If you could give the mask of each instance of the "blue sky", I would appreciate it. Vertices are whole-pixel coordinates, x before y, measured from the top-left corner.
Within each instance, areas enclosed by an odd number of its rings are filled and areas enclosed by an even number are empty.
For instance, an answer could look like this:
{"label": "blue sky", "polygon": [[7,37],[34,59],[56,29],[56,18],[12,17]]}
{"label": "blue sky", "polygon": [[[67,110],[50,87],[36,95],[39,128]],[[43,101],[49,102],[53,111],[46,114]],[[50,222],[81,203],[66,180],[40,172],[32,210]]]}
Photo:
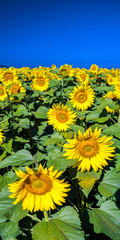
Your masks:
{"label": "blue sky", "polygon": [[31,68],[41,66],[49,67],[53,64],[55,64],[59,67],[65,64],[73,64],[73,67],[84,67],[89,69],[92,64],[96,64],[100,67],[115,68],[120,68],[120,0],[115,0],[111,2],[107,0],[102,1],[92,0],[73,0],[75,1],[67,0],[46,0],[42,1],[34,0],[10,0],[12,1],[5,0],[0,2],[0,64],[16,67],[20,67],[27,66]]}

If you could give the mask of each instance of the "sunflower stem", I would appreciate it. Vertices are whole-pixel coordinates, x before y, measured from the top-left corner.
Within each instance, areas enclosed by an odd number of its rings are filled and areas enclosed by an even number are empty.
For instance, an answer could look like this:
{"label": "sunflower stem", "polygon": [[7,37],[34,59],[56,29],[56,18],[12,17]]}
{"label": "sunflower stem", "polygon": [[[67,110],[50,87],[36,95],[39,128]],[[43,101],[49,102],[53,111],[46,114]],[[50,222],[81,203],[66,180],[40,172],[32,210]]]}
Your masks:
{"label": "sunflower stem", "polygon": [[41,222],[41,220],[36,217],[32,216],[34,215],[27,214],[27,216],[32,218],[32,219],[36,221]]}
{"label": "sunflower stem", "polygon": [[44,213],[45,222],[46,220],[48,223],[48,215],[46,210],[45,209],[43,213]]}

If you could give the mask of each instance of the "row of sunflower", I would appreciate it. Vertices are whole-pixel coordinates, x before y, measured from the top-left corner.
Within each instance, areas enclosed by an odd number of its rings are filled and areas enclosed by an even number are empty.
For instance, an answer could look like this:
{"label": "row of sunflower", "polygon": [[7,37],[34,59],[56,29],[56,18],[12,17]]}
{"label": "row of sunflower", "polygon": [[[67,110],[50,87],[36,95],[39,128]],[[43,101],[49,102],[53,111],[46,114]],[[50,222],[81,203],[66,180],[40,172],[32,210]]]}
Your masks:
{"label": "row of sunflower", "polygon": [[74,68],[70,65],[66,64],[58,68],[54,65],[50,68],[40,66],[32,69],[25,67],[18,69],[13,67],[0,69],[0,106],[1,110],[0,119],[0,142],[1,146],[0,153],[0,212],[1,216],[0,227],[0,235],[3,240],[27,239],[64,240],[102,239],[104,236],[108,239],[120,239],[120,214],[119,206],[120,200],[119,196],[120,180],[120,146],[119,142],[120,136],[120,119],[119,114],[120,110],[120,69],[114,69],[100,68],[94,64],[88,70],[84,68]]}

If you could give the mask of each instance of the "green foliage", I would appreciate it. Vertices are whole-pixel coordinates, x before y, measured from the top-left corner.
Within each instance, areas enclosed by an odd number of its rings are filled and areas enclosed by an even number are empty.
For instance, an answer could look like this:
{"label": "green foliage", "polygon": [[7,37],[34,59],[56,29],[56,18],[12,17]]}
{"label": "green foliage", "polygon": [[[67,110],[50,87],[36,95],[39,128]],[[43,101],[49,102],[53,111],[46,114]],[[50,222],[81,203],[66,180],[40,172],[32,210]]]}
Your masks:
{"label": "green foliage", "polygon": [[93,223],[94,228],[94,232],[98,234],[99,233],[103,233],[108,236],[112,239],[115,240],[113,239],[119,240],[120,238],[120,210],[119,210],[114,202],[110,200],[109,200],[105,202],[104,202],[98,210],[98,208],[94,208],[90,210],[88,210],[88,213],[90,220],[89,220],[92,225]]}
{"label": "green foliage", "polygon": [[97,179],[98,180],[100,178],[101,172],[100,170],[98,173],[94,171],[91,172],[84,172],[86,173],[82,172],[77,172],[77,175],[76,176],[79,181],[79,184],[82,189],[82,190],[86,197],[88,197],[88,196],[94,185]]}
{"label": "green foliage", "polygon": [[101,194],[105,197],[107,198],[114,195],[116,192],[120,187],[120,173],[118,173],[117,174],[116,169],[112,169],[111,171],[107,171],[105,175],[98,188],[98,189],[100,193]]}
{"label": "green foliage", "polygon": [[[81,239],[79,240],[84,240],[84,234],[82,230],[81,229],[80,224],[79,217],[74,209],[70,207],[65,207],[60,210],[58,214],[53,215],[53,218],[49,219],[48,222],[43,222],[36,224],[36,225],[33,229],[33,240],[44,240],[44,239],[48,240],[52,239],[54,240],[58,239],[65,240],[76,240]],[[74,223],[73,221],[74,218]]]}
{"label": "green foliage", "polygon": [[24,150],[19,150],[18,152],[11,154],[12,155],[6,158],[2,161],[0,163],[0,169],[6,167],[11,166],[9,165],[15,166],[19,166],[21,164],[27,163],[27,161],[31,161],[30,164],[34,161],[34,159],[29,151],[22,149]]}

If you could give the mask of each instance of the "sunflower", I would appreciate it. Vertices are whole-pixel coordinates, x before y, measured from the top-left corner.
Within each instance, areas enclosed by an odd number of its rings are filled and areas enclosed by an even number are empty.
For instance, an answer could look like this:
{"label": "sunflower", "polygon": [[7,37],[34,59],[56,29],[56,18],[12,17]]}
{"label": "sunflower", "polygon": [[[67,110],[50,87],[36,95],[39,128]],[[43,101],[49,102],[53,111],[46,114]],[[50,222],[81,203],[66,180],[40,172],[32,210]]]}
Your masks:
{"label": "sunflower", "polygon": [[74,87],[74,89],[72,93],[70,93],[70,99],[71,99],[70,101],[76,109],[84,111],[85,110],[89,108],[87,107],[91,107],[92,103],[93,105],[95,95],[92,88],[89,86],[77,86],[79,87]]}
{"label": "sunflower", "polygon": [[3,71],[3,72],[0,77],[0,81],[1,81],[5,84],[10,82],[11,81],[12,81],[17,78],[18,78],[16,74],[16,73],[15,69],[10,69],[10,68],[7,70]]}
{"label": "sunflower", "polygon": [[67,139],[67,140],[69,144],[64,144],[64,148],[66,152],[62,155],[69,157],[66,159],[78,159],[77,163],[72,167],[78,167],[78,171],[80,168],[82,172],[83,171],[85,170],[89,171],[91,167],[97,172],[99,167],[100,168],[103,169],[104,166],[108,165],[107,161],[105,160],[113,160],[110,158],[116,156],[114,155],[113,154],[115,147],[111,147],[111,146],[113,142],[111,141],[112,137],[106,137],[106,135],[101,137],[99,137],[101,132],[101,129],[97,130],[97,128],[96,128],[93,133],[91,127],[89,127],[89,129],[82,135],[81,131],[79,129],[78,134],[78,138],[76,137],[76,133],[75,135],[75,139]]}
{"label": "sunflower", "polygon": [[42,91],[46,91],[48,89],[49,83],[49,79],[45,77],[47,76],[44,75],[40,75],[36,76],[33,80],[32,86],[31,84],[32,89]]}
{"label": "sunflower", "polygon": [[49,110],[47,114],[48,116],[48,123],[49,125],[53,125],[54,129],[57,129],[59,131],[65,131],[69,128],[71,128],[67,125],[70,124],[74,124],[76,117],[76,113],[74,113],[71,109],[66,106],[60,104],[56,105],[54,104],[52,108],[50,109]]}
{"label": "sunflower", "polygon": [[110,85],[114,85],[116,79],[114,79],[116,78],[111,75],[108,75],[106,79],[109,86]]}
{"label": "sunflower", "polygon": [[15,171],[17,176],[21,178],[21,179],[13,183],[9,184],[9,190],[12,194],[8,197],[12,198],[16,198],[16,200],[12,203],[14,204],[18,204],[16,203],[22,202],[22,206],[24,210],[27,209],[35,212],[39,210],[42,211],[46,210],[47,211],[51,209],[56,209],[55,204],[62,206],[61,205],[65,202],[65,198],[67,195],[66,191],[67,193],[70,189],[69,187],[70,185],[66,182],[63,181],[65,180],[59,180],[58,178],[62,173],[62,171],[58,173],[58,170],[53,171],[53,166],[47,169],[47,168],[44,169],[40,163],[38,170],[39,171],[34,171],[30,168],[26,167],[27,172],[25,173],[20,170],[19,171]]}
{"label": "sunflower", "polygon": [[1,84],[0,85],[0,101],[4,101],[7,97],[7,95],[5,87]]}
{"label": "sunflower", "polygon": [[98,72],[98,66],[96,64],[92,64],[90,68],[90,72],[92,72],[94,74]]}
{"label": "sunflower", "polygon": [[89,82],[89,78],[88,74],[84,73],[80,73],[75,77],[77,77],[77,81],[83,84],[88,84]]}
{"label": "sunflower", "polygon": [[[12,94],[13,95],[17,95],[15,94],[20,93],[25,92],[25,91],[24,87],[23,87],[21,82],[18,80],[13,80],[15,81],[11,81],[5,84],[6,88],[6,90],[10,96]],[[10,97],[11,101],[13,98],[14,97]]]}

